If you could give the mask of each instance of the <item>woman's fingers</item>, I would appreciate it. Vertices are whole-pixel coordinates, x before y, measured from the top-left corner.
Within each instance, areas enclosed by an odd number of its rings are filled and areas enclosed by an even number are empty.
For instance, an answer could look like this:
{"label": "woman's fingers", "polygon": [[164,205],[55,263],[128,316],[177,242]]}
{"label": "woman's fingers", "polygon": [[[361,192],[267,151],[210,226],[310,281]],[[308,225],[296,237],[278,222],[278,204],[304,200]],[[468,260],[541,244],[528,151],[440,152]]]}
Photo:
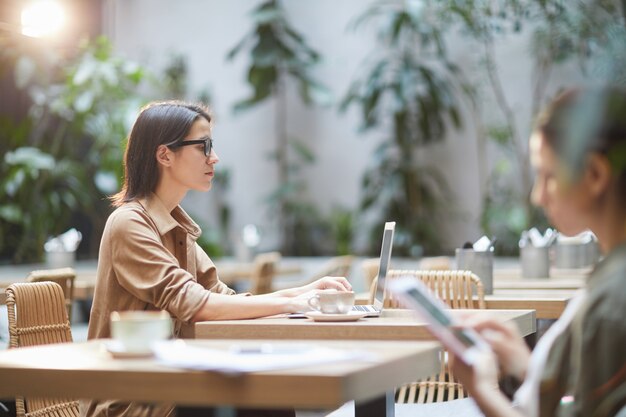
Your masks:
{"label": "woman's fingers", "polygon": [[352,291],[352,286],[345,277],[333,277],[327,276],[320,279],[315,283],[317,283],[316,287],[319,289],[328,289],[340,291]]}
{"label": "woman's fingers", "polygon": [[508,322],[504,322],[491,318],[478,318],[474,317],[470,325],[488,342],[497,358],[505,373],[515,376],[519,379],[523,379],[525,375],[530,355],[530,351],[515,325]]}

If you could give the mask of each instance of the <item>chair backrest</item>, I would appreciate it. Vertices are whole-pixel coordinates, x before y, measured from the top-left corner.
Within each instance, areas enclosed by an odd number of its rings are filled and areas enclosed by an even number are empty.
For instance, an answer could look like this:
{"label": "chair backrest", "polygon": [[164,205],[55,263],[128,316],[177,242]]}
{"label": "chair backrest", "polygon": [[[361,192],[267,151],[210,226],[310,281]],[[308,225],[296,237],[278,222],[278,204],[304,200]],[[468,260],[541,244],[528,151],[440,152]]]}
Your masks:
{"label": "chair backrest", "polygon": [[[470,271],[458,270],[390,270],[387,278],[391,279],[402,276],[412,276],[420,280],[430,288],[434,293],[438,297],[446,303],[450,308],[457,309],[485,309],[484,292],[484,288],[480,278]],[[390,294],[385,294],[385,304],[387,308],[398,308],[398,301]]]}
{"label": "chair backrest", "polygon": [[[444,357],[442,360],[442,368],[439,374],[434,375],[426,379],[407,384],[398,388],[395,394],[395,402],[408,404],[411,403],[428,403],[448,401],[467,397],[467,393],[464,389],[463,385],[456,381],[453,376],[449,371]],[[445,352],[441,352],[442,356],[445,356]]]}
{"label": "chair backrest", "polygon": [[346,255],[342,256],[338,256],[332,258],[321,267],[320,270],[307,279],[307,282],[312,282],[320,278],[327,276],[338,276],[347,277],[349,276],[354,259],[354,257],[350,255]]}
{"label": "chair backrest", "polygon": [[441,256],[435,257],[425,257],[420,260],[419,265],[419,270],[451,270],[451,262],[449,257]]}
{"label": "chair backrest", "polygon": [[[362,261],[361,266],[364,282],[364,288],[369,288],[371,289],[377,277],[378,272],[380,263],[380,258],[370,258]],[[371,297],[370,304],[373,304],[373,297]]]}
{"label": "chair backrest", "polygon": [[[71,328],[68,318],[64,293],[60,285],[54,282],[38,282],[36,283],[15,283],[6,288],[6,300],[8,316],[10,341],[9,347],[14,348],[57,343],[72,342]],[[17,417],[79,417],[78,401],[69,399],[25,398],[16,398],[16,405]]]}
{"label": "chair backrest", "polygon": [[69,319],[71,322],[72,312],[72,306],[74,298],[74,286],[76,274],[73,268],[59,268],[57,269],[37,270],[33,271],[28,275],[27,280],[29,282],[40,282],[49,281],[54,282],[60,285],[64,295],[65,305],[67,309]]}
{"label": "chair backrest", "polygon": [[276,274],[276,267],[281,258],[281,254],[278,252],[269,252],[267,253],[262,253],[257,255],[254,260],[253,272],[251,278],[251,293],[256,295],[268,293],[272,291],[272,285],[274,277]]}

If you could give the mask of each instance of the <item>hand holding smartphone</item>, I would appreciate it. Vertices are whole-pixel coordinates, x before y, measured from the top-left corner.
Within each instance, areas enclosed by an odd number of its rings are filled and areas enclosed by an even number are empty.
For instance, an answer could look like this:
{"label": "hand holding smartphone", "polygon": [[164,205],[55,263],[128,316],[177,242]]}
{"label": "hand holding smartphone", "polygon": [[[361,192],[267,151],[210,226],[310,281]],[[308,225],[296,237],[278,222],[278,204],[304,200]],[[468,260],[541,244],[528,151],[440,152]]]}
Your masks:
{"label": "hand holding smartphone", "polygon": [[457,326],[444,303],[433,295],[428,287],[413,277],[408,276],[395,278],[388,283],[388,288],[397,298],[403,307],[415,310],[427,322],[429,330],[446,348],[468,365],[473,365],[481,352],[490,351],[490,347],[478,333],[471,329]]}

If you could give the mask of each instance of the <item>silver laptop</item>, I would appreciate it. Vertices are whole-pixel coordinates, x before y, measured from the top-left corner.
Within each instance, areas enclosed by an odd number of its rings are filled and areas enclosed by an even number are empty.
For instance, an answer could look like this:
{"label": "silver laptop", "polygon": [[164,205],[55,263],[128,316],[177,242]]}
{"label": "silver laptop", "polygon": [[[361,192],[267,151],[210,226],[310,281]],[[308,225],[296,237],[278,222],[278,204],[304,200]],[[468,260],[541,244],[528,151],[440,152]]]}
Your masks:
{"label": "silver laptop", "polygon": [[384,230],[379,264],[379,268],[376,280],[376,287],[373,288],[374,294],[374,305],[356,305],[353,307],[353,311],[365,312],[368,313],[367,317],[378,317],[382,313],[384,301],[385,288],[384,288],[386,280],[385,281],[389,267],[393,244],[393,239],[395,228],[395,222],[386,222]]}

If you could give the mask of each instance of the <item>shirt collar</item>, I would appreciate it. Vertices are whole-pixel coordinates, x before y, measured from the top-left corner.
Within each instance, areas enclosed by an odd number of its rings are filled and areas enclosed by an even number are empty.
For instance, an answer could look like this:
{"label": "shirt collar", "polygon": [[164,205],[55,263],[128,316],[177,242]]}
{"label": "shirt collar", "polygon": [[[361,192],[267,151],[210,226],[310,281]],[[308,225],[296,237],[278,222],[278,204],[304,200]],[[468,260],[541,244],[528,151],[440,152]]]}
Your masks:
{"label": "shirt collar", "polygon": [[170,214],[163,203],[156,194],[152,193],[148,196],[137,200],[144,208],[150,217],[154,222],[161,236],[163,236],[177,227],[183,228],[196,239],[200,236],[201,232],[200,228],[180,206],[176,206]]}
{"label": "shirt collar", "polygon": [[616,247],[603,259],[597,264],[589,278],[588,285],[592,288],[604,280],[599,277],[610,275],[615,268],[619,268],[623,263],[623,259],[626,258],[626,241]]}

